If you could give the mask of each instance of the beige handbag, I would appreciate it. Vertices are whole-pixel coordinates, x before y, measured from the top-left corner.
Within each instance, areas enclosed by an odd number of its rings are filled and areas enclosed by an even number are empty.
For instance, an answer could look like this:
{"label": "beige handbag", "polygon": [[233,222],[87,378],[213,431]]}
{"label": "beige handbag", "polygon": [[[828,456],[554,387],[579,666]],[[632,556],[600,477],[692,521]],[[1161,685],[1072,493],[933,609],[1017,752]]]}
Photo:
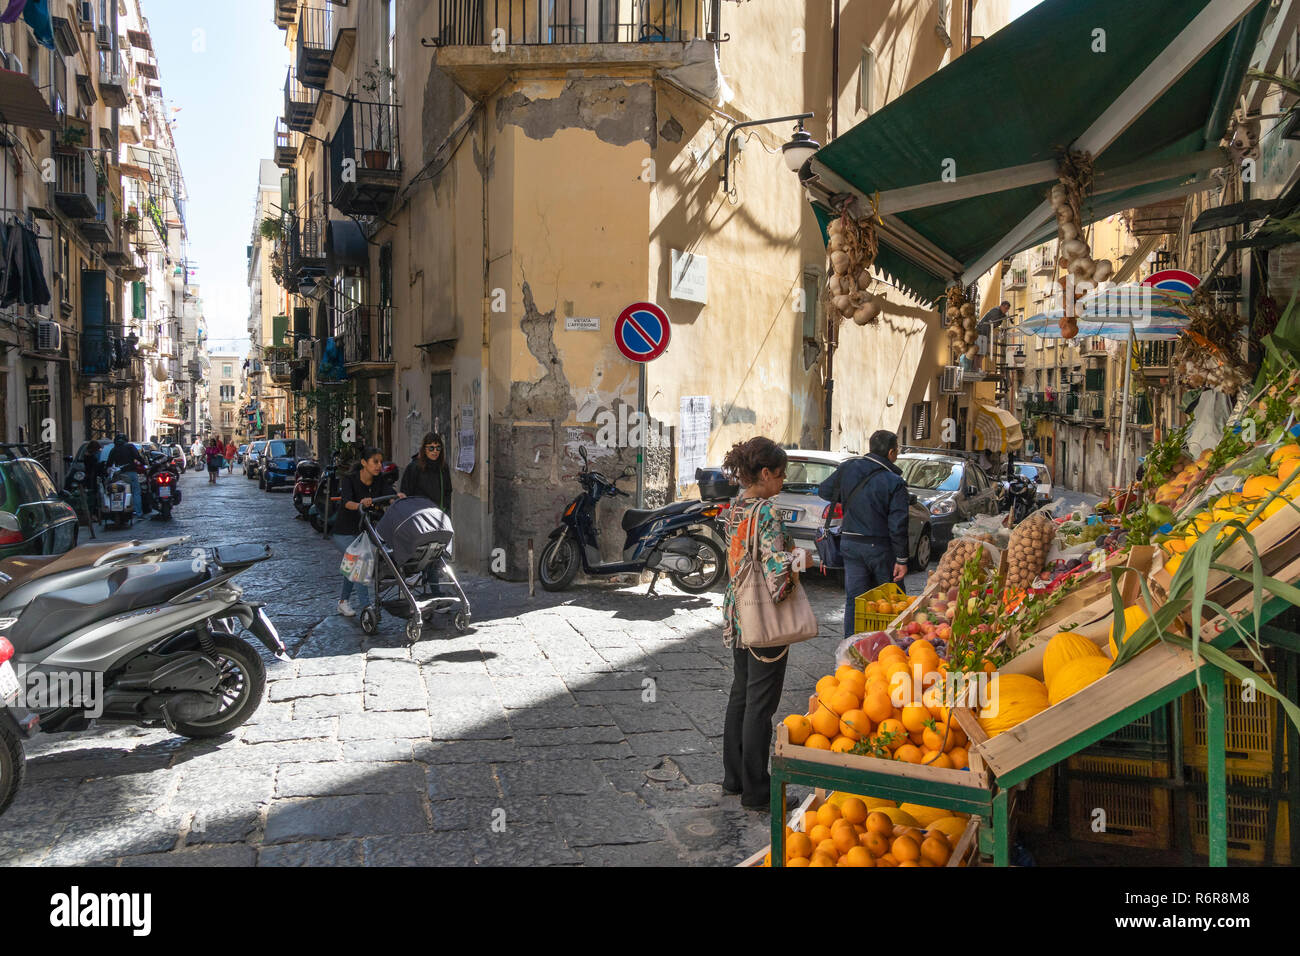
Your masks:
{"label": "beige handbag", "polygon": [[[818,634],[818,622],[802,586],[796,577],[790,591],[783,601],[776,602],[769,592],[764,575],[758,567],[759,559],[757,544],[758,519],[756,510],[752,520],[752,532],[748,545],[750,560],[742,574],[740,582],[735,582],[737,611],[740,628],[740,646],[747,648],[756,659],[769,663],[779,661],[788,651],[788,645],[810,639]],[[755,649],[784,648],[780,654],[770,658],[760,656]]]}

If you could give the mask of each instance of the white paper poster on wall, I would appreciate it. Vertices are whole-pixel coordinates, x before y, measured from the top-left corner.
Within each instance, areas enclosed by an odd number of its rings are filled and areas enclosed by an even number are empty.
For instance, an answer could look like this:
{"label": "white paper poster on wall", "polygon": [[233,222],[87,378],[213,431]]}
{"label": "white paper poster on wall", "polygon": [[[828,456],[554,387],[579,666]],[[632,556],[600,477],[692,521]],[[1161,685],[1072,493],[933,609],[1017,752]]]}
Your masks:
{"label": "white paper poster on wall", "polygon": [[684,396],[680,399],[678,461],[678,485],[683,486],[695,482],[695,470],[706,465],[708,443],[711,427],[711,401],[709,396]]}
{"label": "white paper poster on wall", "polygon": [[703,304],[707,304],[707,257],[698,254],[680,251],[673,249],[670,253],[670,298],[680,300],[691,301]]}
{"label": "white paper poster on wall", "polygon": [[456,469],[461,472],[472,473],[474,469],[476,456],[476,448],[474,424],[474,405],[462,405],[460,411],[460,421],[457,439],[458,455]]}

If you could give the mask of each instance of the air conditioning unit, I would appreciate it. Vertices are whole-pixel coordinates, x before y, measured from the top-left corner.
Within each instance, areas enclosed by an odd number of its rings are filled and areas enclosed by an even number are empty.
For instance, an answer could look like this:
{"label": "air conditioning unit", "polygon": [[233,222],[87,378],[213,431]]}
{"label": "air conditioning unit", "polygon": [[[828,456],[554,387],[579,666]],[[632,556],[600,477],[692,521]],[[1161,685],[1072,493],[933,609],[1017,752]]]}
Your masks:
{"label": "air conditioning unit", "polygon": [[100,24],[96,29],[96,41],[97,47],[101,50],[111,50],[113,45],[113,39],[111,27],[107,24]]}
{"label": "air conditioning unit", "polygon": [[312,343],[310,339],[304,338],[297,342],[296,356],[300,359],[312,359]]}
{"label": "air conditioning unit", "polygon": [[60,352],[62,347],[61,336],[61,327],[56,321],[42,320],[37,323],[37,350],[45,352]]}
{"label": "air conditioning unit", "polygon": [[942,370],[940,388],[941,393],[950,394],[960,393],[962,389],[963,369],[959,366],[945,366]]}

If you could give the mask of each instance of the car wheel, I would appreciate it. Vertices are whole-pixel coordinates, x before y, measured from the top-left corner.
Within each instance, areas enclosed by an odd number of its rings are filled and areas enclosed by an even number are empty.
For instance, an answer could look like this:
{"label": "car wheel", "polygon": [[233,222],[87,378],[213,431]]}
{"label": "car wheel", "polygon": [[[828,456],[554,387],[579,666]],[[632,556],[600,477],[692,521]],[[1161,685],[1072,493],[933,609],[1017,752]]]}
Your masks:
{"label": "car wheel", "polygon": [[931,542],[931,534],[929,528],[924,528],[920,535],[911,562],[911,571],[922,571],[928,568],[931,558],[932,547]]}

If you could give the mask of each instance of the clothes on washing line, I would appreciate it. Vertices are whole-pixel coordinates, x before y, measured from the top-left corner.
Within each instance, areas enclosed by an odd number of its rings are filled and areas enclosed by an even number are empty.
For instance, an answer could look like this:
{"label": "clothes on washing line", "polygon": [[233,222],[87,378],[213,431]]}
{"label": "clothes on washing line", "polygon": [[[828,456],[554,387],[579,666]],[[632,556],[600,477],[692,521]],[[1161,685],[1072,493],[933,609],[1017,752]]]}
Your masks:
{"label": "clothes on washing line", "polygon": [[43,264],[35,233],[17,221],[0,225],[0,295],[0,308],[16,304],[44,306],[51,302],[51,293],[45,280]]}
{"label": "clothes on washing line", "polygon": [[0,14],[0,23],[13,23],[17,21],[22,14],[28,0],[9,0],[8,4],[3,14]]}

